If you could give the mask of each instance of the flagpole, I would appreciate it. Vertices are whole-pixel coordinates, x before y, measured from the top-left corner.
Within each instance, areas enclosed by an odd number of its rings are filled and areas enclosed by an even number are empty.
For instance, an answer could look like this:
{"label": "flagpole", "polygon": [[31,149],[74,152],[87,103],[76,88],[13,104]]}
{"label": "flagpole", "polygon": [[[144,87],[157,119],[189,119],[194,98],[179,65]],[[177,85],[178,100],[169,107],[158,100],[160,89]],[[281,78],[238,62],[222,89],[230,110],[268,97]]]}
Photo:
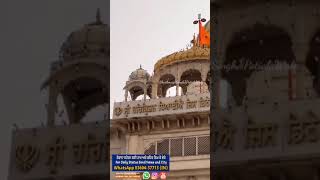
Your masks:
{"label": "flagpole", "polygon": [[201,38],[201,25],[202,27],[201,20],[201,14],[198,15],[199,29],[199,44],[200,46]]}

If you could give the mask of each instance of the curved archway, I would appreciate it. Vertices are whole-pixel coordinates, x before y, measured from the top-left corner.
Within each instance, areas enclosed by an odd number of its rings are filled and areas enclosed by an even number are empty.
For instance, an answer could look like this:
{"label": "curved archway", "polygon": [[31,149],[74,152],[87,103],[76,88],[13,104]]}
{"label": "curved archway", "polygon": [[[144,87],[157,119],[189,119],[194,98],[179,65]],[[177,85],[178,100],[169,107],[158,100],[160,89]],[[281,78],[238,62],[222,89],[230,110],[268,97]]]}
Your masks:
{"label": "curved archway", "polygon": [[82,77],[71,81],[63,88],[62,93],[65,106],[67,110],[70,123],[79,123],[89,110],[95,107],[107,102],[106,98],[107,98],[105,91],[106,88],[104,87],[103,83],[98,80],[91,77]]}
{"label": "curved archway", "polygon": [[57,111],[56,103],[59,93],[63,94],[65,101],[66,108],[69,110],[68,115],[70,122],[68,123],[79,123],[82,118],[86,113],[90,109],[100,104],[109,103],[109,89],[105,87],[109,84],[109,81],[105,75],[107,73],[108,69],[104,66],[95,63],[85,62],[82,63],[69,65],[51,73],[50,77],[42,84],[41,89],[48,87],[49,91],[49,100],[47,110],[47,122],[50,126],[55,124],[55,111]]}
{"label": "curved archway", "polygon": [[137,99],[137,97],[142,96],[140,95],[144,95],[144,88],[140,86],[136,85],[137,86],[133,86],[129,89],[128,90],[130,94],[131,98],[133,101]]}
{"label": "curved archway", "polygon": [[108,72],[106,66],[103,66],[95,63],[83,62],[84,63],[70,65],[59,70],[55,72],[41,85],[41,89],[43,89],[48,86],[52,84],[56,84],[56,82],[60,82],[58,83],[63,87],[65,86],[76,79],[79,79],[85,77],[90,77],[101,81],[106,87],[109,83],[107,76],[105,76]]}
{"label": "curved archway", "polygon": [[194,69],[190,69],[185,71],[184,71],[181,76],[180,81],[183,94],[186,94],[188,85],[189,85],[193,82],[199,81],[200,83],[202,80],[201,72],[198,70]]}
{"label": "curved archway", "polygon": [[135,81],[131,82],[124,87],[125,90],[129,92],[130,97],[131,98],[129,99],[133,101],[138,99],[136,98],[144,94],[145,92],[144,91],[146,90],[146,96],[147,94],[150,98],[151,96],[151,85],[145,83],[140,81]]}
{"label": "curved archway", "polygon": [[167,90],[173,86],[175,86],[176,80],[175,76],[171,74],[165,74],[161,76],[159,80],[158,91],[158,96],[161,97],[166,97]]}
{"label": "curved archway", "polygon": [[261,70],[260,67],[277,63],[285,62],[289,64],[293,63],[295,60],[294,54],[292,50],[292,44],[290,36],[284,31],[280,28],[270,25],[256,24],[251,27],[242,30],[234,34],[233,38],[229,45],[227,46],[225,60],[223,64],[225,68],[222,69],[222,77],[226,79],[231,85],[232,89],[232,93],[237,105],[241,105],[244,97],[246,94],[246,79],[250,77],[253,72]]}

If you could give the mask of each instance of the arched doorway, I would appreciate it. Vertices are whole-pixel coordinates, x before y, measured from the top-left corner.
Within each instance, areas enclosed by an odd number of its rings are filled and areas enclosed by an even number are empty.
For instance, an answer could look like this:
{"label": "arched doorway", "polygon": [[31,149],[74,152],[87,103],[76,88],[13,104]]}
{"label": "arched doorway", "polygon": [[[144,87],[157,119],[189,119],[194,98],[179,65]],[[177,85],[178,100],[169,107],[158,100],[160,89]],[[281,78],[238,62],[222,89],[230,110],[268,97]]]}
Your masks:
{"label": "arched doorway", "polygon": [[235,33],[232,40],[227,47],[222,72],[222,76],[231,84],[232,94],[237,105],[241,105],[246,94],[246,80],[251,76],[254,71],[260,71],[265,65],[273,65],[276,63],[286,63],[290,64],[295,61],[294,54],[292,50],[292,44],[290,36],[280,28],[270,25],[256,24],[251,27],[247,28]]}
{"label": "arched doorway", "polygon": [[166,97],[167,95],[167,93],[168,89],[176,85],[176,79],[174,75],[170,74],[164,74],[159,80],[158,93],[158,97]]}
{"label": "arched doorway", "polygon": [[182,93],[185,94],[187,93],[187,89],[188,85],[189,85],[193,82],[201,82],[202,80],[201,76],[201,72],[195,69],[190,69],[182,73],[180,80],[181,82]]}

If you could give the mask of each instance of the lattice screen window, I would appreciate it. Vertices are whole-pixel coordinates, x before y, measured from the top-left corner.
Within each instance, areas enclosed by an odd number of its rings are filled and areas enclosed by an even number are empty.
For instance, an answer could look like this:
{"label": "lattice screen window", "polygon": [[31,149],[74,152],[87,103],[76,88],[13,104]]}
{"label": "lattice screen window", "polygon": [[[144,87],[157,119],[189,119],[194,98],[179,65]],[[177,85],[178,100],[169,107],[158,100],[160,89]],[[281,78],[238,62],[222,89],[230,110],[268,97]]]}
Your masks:
{"label": "lattice screen window", "polygon": [[144,154],[156,154],[155,151],[155,144],[152,144],[149,148],[145,150]]}
{"label": "lattice screen window", "polygon": [[198,155],[209,154],[210,154],[210,137],[208,136],[204,136],[202,137],[198,137]]}
{"label": "lattice screen window", "polygon": [[186,137],[165,139],[163,140],[157,141],[153,144],[147,149],[145,150],[145,154],[170,154],[171,157],[184,156],[188,156],[203,155],[210,154],[210,136],[200,136],[196,137]]}
{"label": "lattice screen window", "polygon": [[184,138],[184,156],[191,156],[196,155],[196,137],[192,137],[188,138]]}
{"label": "lattice screen window", "polygon": [[169,154],[169,139],[164,139],[166,140],[161,141],[160,140],[157,144],[157,154]]}
{"label": "lattice screen window", "polygon": [[182,145],[183,141],[182,138],[178,138],[180,139],[171,139],[170,150],[170,156],[182,156],[182,149],[183,143]]}

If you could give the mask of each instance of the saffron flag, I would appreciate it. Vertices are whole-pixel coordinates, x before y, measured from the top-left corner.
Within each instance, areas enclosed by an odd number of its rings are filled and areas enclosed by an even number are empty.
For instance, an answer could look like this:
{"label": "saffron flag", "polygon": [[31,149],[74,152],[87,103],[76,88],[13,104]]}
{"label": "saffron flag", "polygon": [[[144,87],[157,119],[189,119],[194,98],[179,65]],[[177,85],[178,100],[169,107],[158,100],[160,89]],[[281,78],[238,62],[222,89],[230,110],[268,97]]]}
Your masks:
{"label": "saffron flag", "polygon": [[202,46],[210,47],[210,36],[209,32],[207,32],[204,26],[203,27],[201,21],[199,21],[199,45]]}

